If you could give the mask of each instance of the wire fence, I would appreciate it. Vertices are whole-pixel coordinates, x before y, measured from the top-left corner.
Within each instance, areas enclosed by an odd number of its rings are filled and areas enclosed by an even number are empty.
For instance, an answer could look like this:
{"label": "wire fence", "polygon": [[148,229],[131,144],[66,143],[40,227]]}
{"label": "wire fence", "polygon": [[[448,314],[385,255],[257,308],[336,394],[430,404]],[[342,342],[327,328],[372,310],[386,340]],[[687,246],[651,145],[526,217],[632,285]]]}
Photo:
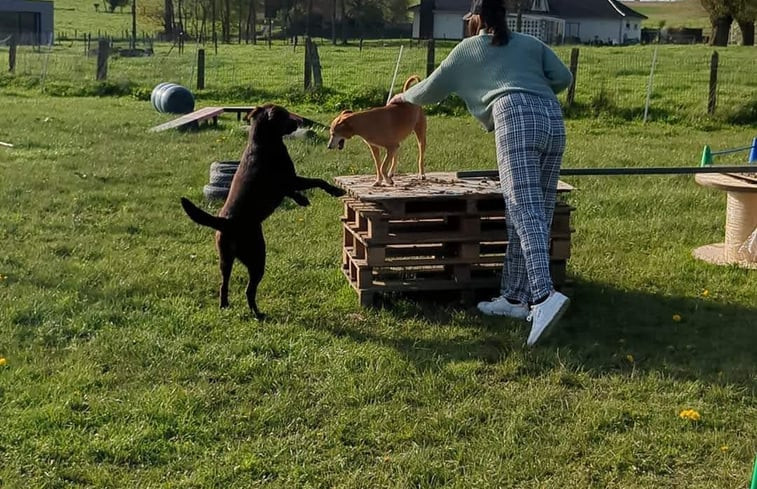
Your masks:
{"label": "wire fence", "polygon": [[[706,116],[710,94],[712,49],[706,46],[685,46],[647,45],[630,47],[580,47],[574,102],[578,107],[597,112],[611,112],[628,117],[641,117],[649,96],[649,115],[651,119],[688,118]],[[336,96],[366,93],[388,93],[401,45],[403,49],[393,94],[400,90],[405,79],[412,74],[426,75],[428,64],[428,47],[425,42],[405,41],[376,41],[347,45],[333,45],[327,40],[317,41],[324,90]],[[219,45],[217,53],[212,46],[205,46],[204,81],[206,90],[221,90],[233,88],[251,89],[267,95],[278,96],[304,90],[304,44],[284,41],[253,45]],[[181,49],[166,43],[150,43],[149,49],[137,49],[136,53],[123,49],[123,42],[113,41],[108,62],[108,81],[117,84],[131,84],[149,90],[159,83],[169,81],[197,90],[198,52],[204,46],[187,44]],[[96,43],[88,43],[86,39],[45,46],[18,46],[15,55],[15,69],[11,75],[1,75],[0,82],[7,85],[18,79],[48,87],[94,83],[97,64]],[[757,57],[753,48],[729,48],[720,51],[717,69],[717,112],[727,112],[757,104]],[[436,42],[434,65],[438,65],[455,45],[451,42]],[[554,49],[565,63],[569,63],[571,46],[561,46]],[[0,61],[9,59],[9,46],[0,47]],[[566,103],[566,94],[561,94],[561,100]]]}

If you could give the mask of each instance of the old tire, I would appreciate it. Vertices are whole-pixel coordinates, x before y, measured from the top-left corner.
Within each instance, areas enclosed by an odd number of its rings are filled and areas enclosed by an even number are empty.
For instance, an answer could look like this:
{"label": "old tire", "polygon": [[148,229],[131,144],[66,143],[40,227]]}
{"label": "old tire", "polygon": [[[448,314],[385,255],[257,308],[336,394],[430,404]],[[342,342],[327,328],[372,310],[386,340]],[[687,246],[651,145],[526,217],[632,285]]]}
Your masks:
{"label": "old tire", "polygon": [[203,194],[207,200],[225,200],[228,194],[229,190],[228,186],[224,187],[212,185],[205,185],[203,188]]}

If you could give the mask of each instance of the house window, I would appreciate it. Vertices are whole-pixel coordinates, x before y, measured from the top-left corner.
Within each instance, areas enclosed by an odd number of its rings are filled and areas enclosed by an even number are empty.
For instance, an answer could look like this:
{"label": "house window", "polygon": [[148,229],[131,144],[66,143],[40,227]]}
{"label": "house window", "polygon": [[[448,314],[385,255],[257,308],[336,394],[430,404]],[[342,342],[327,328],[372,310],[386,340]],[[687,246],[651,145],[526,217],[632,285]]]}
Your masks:
{"label": "house window", "polygon": [[627,29],[630,29],[631,27],[630,23],[627,23],[626,26]]}
{"label": "house window", "polygon": [[535,12],[548,12],[549,8],[547,0],[533,0],[531,10]]}

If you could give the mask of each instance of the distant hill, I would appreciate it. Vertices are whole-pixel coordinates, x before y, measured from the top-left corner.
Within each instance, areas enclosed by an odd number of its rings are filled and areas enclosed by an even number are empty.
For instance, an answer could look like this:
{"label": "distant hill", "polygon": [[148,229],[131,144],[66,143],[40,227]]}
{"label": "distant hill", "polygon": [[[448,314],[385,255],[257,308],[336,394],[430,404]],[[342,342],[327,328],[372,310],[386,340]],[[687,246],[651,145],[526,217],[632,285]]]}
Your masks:
{"label": "distant hill", "polygon": [[710,27],[708,15],[701,5],[699,0],[677,0],[675,1],[623,1],[624,4],[649,17],[643,24],[644,27],[659,27],[660,22],[664,21],[666,26],[671,27],[701,27],[708,31]]}
{"label": "distant hill", "polygon": [[[112,13],[107,12],[107,5],[104,0],[54,0],[55,33],[65,32],[72,36],[75,30],[78,33],[90,33],[95,34],[99,31],[111,35],[120,35],[125,31],[131,31],[131,7],[127,6]],[[160,20],[158,16],[161,0],[137,0],[137,28],[139,35],[143,33],[152,34],[161,30]],[[96,12],[94,4],[99,4]]]}

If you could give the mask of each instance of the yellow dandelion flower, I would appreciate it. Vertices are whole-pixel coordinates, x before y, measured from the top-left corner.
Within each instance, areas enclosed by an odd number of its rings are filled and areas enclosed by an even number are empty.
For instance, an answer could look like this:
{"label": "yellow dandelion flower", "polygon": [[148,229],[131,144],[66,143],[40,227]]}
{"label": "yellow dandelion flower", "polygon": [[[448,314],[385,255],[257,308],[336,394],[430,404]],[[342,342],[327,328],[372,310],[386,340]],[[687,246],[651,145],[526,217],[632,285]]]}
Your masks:
{"label": "yellow dandelion flower", "polygon": [[691,409],[685,409],[687,410],[683,410],[679,413],[679,417],[683,419],[687,419],[691,421],[698,421],[702,418],[701,417],[700,413],[695,410]]}
{"label": "yellow dandelion flower", "polygon": [[703,298],[704,297],[708,297],[709,295],[709,291],[706,289],[704,289],[701,294]]}
{"label": "yellow dandelion flower", "polygon": [[682,318],[680,314],[675,314],[672,316],[672,320],[675,322],[679,322],[683,319]]}
{"label": "yellow dandelion flower", "polygon": [[629,354],[625,356],[627,357],[626,358],[629,363],[634,363],[635,360],[633,355]]}
{"label": "yellow dandelion flower", "polygon": [[0,357],[0,367],[5,366],[7,364],[7,360],[3,357]]}
{"label": "yellow dandelion flower", "polygon": [[720,448],[721,451],[724,452],[728,451],[729,450],[729,446],[727,445],[722,445]]}

